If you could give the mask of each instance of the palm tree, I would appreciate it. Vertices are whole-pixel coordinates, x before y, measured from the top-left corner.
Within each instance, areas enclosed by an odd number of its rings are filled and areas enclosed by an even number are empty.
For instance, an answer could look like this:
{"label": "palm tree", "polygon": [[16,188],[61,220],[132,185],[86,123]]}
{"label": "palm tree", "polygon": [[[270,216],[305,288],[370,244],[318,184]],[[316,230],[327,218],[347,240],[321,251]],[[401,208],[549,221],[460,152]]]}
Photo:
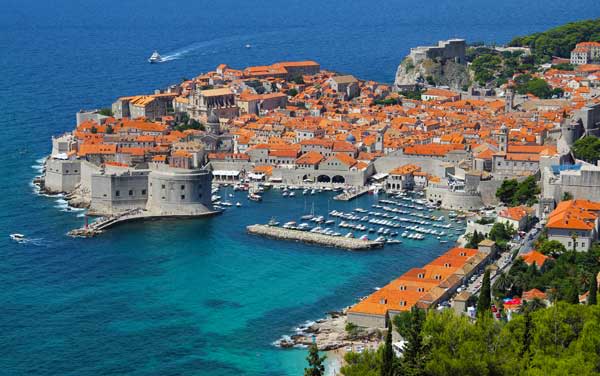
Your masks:
{"label": "palm tree", "polygon": [[512,286],[512,278],[506,273],[502,272],[497,278],[494,284],[494,288],[496,293],[498,293],[495,295],[505,294],[509,291]]}
{"label": "palm tree", "polygon": [[573,242],[573,249],[572,249],[575,254],[576,251],[576,243],[578,236],[576,232],[574,231],[572,231],[570,235]]}

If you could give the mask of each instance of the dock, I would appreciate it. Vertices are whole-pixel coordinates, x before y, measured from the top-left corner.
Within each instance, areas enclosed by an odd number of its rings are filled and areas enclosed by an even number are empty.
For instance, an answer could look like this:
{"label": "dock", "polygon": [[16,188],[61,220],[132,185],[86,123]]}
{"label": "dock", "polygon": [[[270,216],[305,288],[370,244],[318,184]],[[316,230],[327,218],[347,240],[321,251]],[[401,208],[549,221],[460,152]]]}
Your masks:
{"label": "dock", "polygon": [[335,196],[334,199],[335,200],[345,201],[349,201],[363,195],[368,192],[369,189],[367,187],[364,187],[360,188],[353,188],[340,194]]}
{"label": "dock", "polygon": [[363,240],[352,238],[339,237],[292,229],[287,229],[273,226],[256,224],[248,226],[247,230],[250,234],[263,236],[276,239],[301,242],[320,245],[323,246],[341,248],[351,250],[365,250],[383,247],[383,243],[367,240]]}

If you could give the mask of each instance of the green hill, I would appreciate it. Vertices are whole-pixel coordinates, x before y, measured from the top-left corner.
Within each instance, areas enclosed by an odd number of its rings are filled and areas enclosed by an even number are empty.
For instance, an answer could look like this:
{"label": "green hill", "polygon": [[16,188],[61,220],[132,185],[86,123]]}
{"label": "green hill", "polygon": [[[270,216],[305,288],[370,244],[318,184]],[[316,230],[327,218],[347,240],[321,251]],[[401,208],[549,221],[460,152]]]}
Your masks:
{"label": "green hill", "polygon": [[570,52],[575,46],[578,43],[586,41],[600,41],[600,18],[596,19],[573,22],[544,31],[525,36],[515,38],[508,44],[511,46],[518,46],[531,47],[533,55],[538,63],[548,62],[554,56],[562,57],[566,58],[570,56]]}

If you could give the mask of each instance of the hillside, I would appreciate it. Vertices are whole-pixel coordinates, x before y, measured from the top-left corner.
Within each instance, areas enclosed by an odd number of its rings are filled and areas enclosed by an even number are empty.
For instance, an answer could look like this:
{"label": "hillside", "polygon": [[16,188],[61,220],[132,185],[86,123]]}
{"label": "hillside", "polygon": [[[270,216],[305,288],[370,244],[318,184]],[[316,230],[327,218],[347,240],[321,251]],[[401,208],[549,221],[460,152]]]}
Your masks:
{"label": "hillside", "polygon": [[544,63],[550,61],[553,55],[566,58],[570,56],[570,52],[575,46],[578,43],[586,41],[600,41],[600,19],[595,19],[573,22],[547,30],[547,31],[535,33],[527,36],[515,37],[508,45],[513,46],[530,47],[537,63]]}

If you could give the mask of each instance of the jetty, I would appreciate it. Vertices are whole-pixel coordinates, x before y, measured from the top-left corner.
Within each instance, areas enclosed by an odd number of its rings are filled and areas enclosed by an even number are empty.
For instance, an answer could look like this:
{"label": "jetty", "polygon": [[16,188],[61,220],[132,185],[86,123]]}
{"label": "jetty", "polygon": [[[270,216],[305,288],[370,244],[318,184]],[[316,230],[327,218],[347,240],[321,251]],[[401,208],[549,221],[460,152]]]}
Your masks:
{"label": "jetty", "polygon": [[347,190],[340,194],[335,196],[334,199],[335,200],[345,201],[349,201],[363,195],[368,192],[369,189],[367,187],[364,187],[360,188],[352,188],[348,190]]}
{"label": "jetty", "polygon": [[333,247],[351,250],[365,250],[383,247],[383,243],[370,240],[363,240],[352,238],[339,237],[328,235],[292,229],[288,229],[274,226],[256,224],[247,226],[247,230],[250,234],[263,236],[276,239],[301,242],[320,245],[328,247]]}
{"label": "jetty", "polygon": [[119,223],[146,218],[149,216],[141,209],[132,209],[116,215],[102,217],[90,224],[87,223],[87,215],[86,218],[86,223],[84,227],[72,230],[66,234],[73,237],[92,237],[101,234],[106,229]]}

